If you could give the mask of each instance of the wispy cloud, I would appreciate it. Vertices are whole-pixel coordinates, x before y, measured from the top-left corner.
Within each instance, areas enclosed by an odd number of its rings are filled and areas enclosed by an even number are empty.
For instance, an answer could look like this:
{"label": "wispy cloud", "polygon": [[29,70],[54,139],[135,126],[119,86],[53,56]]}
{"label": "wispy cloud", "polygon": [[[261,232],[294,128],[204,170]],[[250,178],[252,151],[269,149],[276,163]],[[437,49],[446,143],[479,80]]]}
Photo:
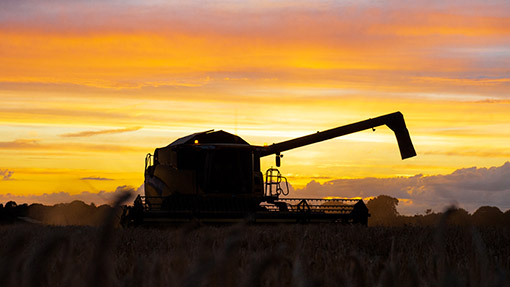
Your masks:
{"label": "wispy cloud", "polygon": [[113,129],[94,131],[85,131],[74,133],[69,133],[63,134],[60,136],[65,137],[88,137],[97,135],[110,134],[115,134],[129,132],[136,131],[141,129],[141,127],[135,127],[131,128],[117,129]]}
{"label": "wispy cloud", "polygon": [[12,141],[0,142],[0,149],[32,149],[40,147],[39,142],[39,140],[35,139],[17,139]]}
{"label": "wispy cloud", "polygon": [[96,177],[93,176],[89,177],[84,177],[79,179],[82,180],[90,180],[105,181],[113,180],[113,179],[101,177]]}
{"label": "wispy cloud", "polygon": [[13,180],[12,176],[13,172],[14,171],[10,171],[7,169],[0,169],[0,180],[6,181],[9,180]]}
{"label": "wispy cloud", "polygon": [[[4,72],[0,71],[0,81],[18,83],[26,87],[25,82],[55,83],[59,81],[80,86],[105,87],[109,89],[171,86],[175,85],[194,86],[207,84],[199,80],[215,72],[229,73],[229,78],[243,78],[241,71],[264,71],[263,77],[285,79],[292,83],[301,75],[308,80],[352,83],[371,89],[383,86],[393,87],[395,82],[410,89],[426,88],[444,92],[446,87],[456,91],[465,91],[465,84],[480,91],[489,90],[497,94],[508,88],[508,79],[490,80],[493,76],[501,76],[508,65],[508,41],[510,18],[500,13],[509,9],[508,3],[501,2],[488,5],[480,0],[447,5],[431,4],[427,1],[417,1],[410,5],[404,1],[392,1],[383,5],[324,1],[319,5],[311,1],[302,1],[298,4],[251,3],[207,4],[191,1],[185,5],[167,2],[150,5],[132,2],[122,6],[115,2],[105,2],[100,11],[87,1],[56,1],[42,6],[36,2],[13,1],[1,14],[0,36],[6,40],[0,45],[0,52],[10,59]],[[47,67],[49,61],[53,64],[41,74],[38,67]],[[486,80],[470,80],[485,74]],[[168,83],[168,79],[181,79],[186,80]]]}
{"label": "wispy cloud", "polygon": [[0,150],[23,150],[46,151],[54,150],[61,151],[71,151],[94,152],[109,152],[113,151],[118,152],[139,152],[146,151],[142,148],[131,146],[126,145],[106,144],[99,144],[79,143],[69,142],[49,143],[43,142],[37,139],[15,139],[17,140],[10,141],[0,142]]}

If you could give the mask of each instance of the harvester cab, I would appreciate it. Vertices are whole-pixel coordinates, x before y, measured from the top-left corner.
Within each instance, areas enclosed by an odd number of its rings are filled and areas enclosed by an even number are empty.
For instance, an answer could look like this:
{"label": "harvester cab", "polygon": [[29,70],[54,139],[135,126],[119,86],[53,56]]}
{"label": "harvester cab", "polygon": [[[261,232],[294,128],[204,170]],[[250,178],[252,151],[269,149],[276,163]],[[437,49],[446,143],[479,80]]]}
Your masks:
{"label": "harvester cab", "polygon": [[145,196],[137,198],[137,204],[124,210],[121,223],[125,225],[167,222],[184,222],[194,220],[205,222],[232,222],[249,220],[251,222],[330,222],[359,223],[366,225],[369,215],[368,210],[362,200],[344,199],[283,199],[289,190],[287,180],[276,168],[271,168],[265,172],[265,181],[261,171],[260,158],[275,154],[277,168],[281,165],[282,152],[348,134],[383,125],[387,125],[396,135],[402,159],[416,156],[403,116],[400,112],[382,116],[266,146],[251,145],[238,136],[222,131],[211,130],[193,134],[180,138],[165,147],[155,149],[154,154],[147,154],[145,162]]}

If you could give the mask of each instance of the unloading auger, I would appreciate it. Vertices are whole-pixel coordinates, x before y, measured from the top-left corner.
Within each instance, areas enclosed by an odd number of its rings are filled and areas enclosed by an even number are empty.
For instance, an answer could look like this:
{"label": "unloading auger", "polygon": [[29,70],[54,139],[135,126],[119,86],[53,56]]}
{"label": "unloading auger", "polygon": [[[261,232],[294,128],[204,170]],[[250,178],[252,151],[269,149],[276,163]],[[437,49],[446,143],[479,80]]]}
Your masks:
{"label": "unloading auger", "polygon": [[246,221],[254,223],[315,222],[331,222],[354,223],[366,225],[370,215],[366,206],[362,200],[354,199],[345,199],[281,198],[289,193],[287,181],[275,167],[266,171],[264,180],[260,167],[260,157],[275,155],[277,168],[281,163],[282,152],[364,130],[386,125],[395,133],[402,160],[416,155],[413,145],[402,114],[396,112],[389,114],[266,146],[251,145],[238,136],[222,131],[213,130],[192,134],[178,139],[165,147],[155,149],[154,154],[147,154],[145,161],[145,196],[138,196],[133,205],[125,207],[120,222],[124,226],[195,221],[207,223],[228,223]]}

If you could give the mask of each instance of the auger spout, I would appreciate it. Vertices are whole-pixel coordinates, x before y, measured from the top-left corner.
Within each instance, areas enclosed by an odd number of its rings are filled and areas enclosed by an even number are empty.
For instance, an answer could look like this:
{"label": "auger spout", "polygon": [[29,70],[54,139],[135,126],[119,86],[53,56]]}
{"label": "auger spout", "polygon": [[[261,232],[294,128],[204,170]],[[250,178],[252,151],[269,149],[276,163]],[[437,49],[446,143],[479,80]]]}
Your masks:
{"label": "auger spout", "polygon": [[404,159],[416,156],[416,153],[404,120],[402,113],[398,112],[393,113],[366,120],[346,125],[320,132],[270,145],[266,147],[261,147],[260,152],[261,157],[279,153],[300,147],[327,140],[379,126],[386,125],[395,133],[400,151],[402,159]]}

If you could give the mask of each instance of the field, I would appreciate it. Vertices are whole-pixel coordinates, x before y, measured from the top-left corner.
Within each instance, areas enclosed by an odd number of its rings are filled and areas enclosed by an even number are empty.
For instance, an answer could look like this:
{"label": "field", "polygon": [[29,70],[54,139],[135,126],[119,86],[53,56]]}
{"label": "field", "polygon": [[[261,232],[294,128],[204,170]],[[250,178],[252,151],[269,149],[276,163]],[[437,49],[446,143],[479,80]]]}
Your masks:
{"label": "field", "polygon": [[137,228],[127,229],[104,227],[16,224],[0,226],[0,286],[261,286],[506,286],[510,285],[510,229],[490,227],[479,228],[442,225],[431,227],[368,227],[333,225],[227,226],[208,226],[188,225],[177,228],[153,229]]}

